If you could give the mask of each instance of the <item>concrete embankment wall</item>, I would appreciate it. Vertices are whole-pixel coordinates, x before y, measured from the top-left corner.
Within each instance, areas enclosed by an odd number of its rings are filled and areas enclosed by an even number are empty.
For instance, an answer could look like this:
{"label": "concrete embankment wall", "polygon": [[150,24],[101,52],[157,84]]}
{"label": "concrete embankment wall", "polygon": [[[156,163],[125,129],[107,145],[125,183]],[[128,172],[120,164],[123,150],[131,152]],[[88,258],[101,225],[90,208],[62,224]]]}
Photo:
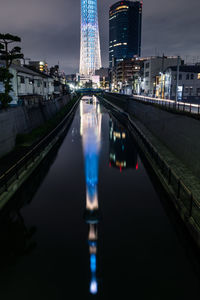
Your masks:
{"label": "concrete embankment wall", "polygon": [[23,106],[14,108],[10,108],[6,110],[0,110],[0,157],[11,151],[14,148],[17,134],[21,134],[31,132],[35,128],[41,125],[46,121],[52,118],[61,108],[65,106],[70,99],[70,95],[67,95],[55,101],[56,102],[49,101],[43,105],[35,106]]}
{"label": "concrete embankment wall", "polygon": [[151,105],[147,105],[137,102],[133,100],[128,97],[118,96],[113,96],[113,97],[109,94],[105,95],[114,103],[119,106],[131,113],[149,129],[167,148],[175,154],[177,158],[181,160],[196,176],[200,177],[200,121],[194,119],[190,117],[185,116],[167,112],[167,111],[157,108]]}

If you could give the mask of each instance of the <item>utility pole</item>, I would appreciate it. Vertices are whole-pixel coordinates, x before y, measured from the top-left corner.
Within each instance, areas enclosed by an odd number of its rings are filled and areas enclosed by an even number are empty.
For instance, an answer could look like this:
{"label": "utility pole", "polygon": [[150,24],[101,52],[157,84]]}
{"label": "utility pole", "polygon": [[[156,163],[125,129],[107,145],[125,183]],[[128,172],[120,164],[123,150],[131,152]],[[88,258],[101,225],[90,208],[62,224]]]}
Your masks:
{"label": "utility pole", "polygon": [[178,93],[179,79],[180,64],[180,56],[178,56],[177,65],[177,71],[176,86],[176,94],[175,103],[177,106],[178,97]]}
{"label": "utility pole", "polygon": [[164,98],[163,87],[164,83],[163,85],[164,77],[164,73],[163,75],[164,71],[164,64],[165,56],[163,52],[162,61],[161,76],[161,98],[163,99]]}

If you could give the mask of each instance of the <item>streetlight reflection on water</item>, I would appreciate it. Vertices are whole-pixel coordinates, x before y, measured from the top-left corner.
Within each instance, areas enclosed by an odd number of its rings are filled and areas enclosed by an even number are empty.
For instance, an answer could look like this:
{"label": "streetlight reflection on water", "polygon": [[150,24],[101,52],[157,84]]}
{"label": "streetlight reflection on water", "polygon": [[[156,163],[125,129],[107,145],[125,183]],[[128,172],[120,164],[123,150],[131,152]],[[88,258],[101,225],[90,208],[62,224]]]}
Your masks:
{"label": "streetlight reflection on water", "polygon": [[89,231],[88,238],[90,258],[90,273],[91,271],[90,292],[92,294],[98,294],[98,283],[96,274],[97,270],[97,241],[98,237],[97,234],[98,230],[97,225],[99,221],[99,215],[98,211],[99,207],[98,198],[98,181],[99,159],[100,150],[101,142],[101,128],[102,116],[100,110],[100,105],[96,97],[83,97],[80,104],[80,133],[82,137],[83,153],[84,153],[85,169],[86,191],[86,206],[85,219],[89,226]]}

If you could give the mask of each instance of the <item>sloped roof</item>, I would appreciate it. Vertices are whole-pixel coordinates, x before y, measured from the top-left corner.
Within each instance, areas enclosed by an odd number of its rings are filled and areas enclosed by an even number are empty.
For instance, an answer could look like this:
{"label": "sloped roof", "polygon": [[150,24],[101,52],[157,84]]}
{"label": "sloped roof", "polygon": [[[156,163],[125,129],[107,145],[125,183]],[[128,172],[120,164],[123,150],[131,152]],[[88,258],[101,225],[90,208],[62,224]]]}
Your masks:
{"label": "sloped roof", "polygon": [[11,68],[17,70],[15,71],[20,72],[35,76],[38,76],[38,73],[37,73],[32,70],[30,70],[30,69],[23,66],[13,64],[12,63]]}

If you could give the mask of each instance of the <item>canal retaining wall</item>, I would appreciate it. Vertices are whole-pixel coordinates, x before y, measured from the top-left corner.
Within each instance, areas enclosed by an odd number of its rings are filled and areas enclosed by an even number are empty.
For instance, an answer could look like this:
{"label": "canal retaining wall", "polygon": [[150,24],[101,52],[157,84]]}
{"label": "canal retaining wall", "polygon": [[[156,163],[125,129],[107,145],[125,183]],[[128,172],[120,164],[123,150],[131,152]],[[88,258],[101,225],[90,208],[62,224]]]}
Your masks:
{"label": "canal retaining wall", "polygon": [[106,94],[105,96],[106,98],[130,113],[136,118],[144,124],[152,133],[154,135],[179,159],[197,176],[200,177],[200,161],[199,157],[200,153],[200,121],[194,119],[186,116],[168,112],[151,105],[147,105],[134,100],[126,96]]}
{"label": "canal retaining wall", "polygon": [[9,152],[14,148],[16,140],[16,136],[19,134],[29,133],[35,128],[39,127],[41,125],[46,121],[50,119],[65,106],[70,99],[70,95],[67,95],[53,101],[48,101],[44,104],[40,104],[36,106],[21,106],[13,108],[10,108],[6,110],[0,110],[0,157],[1,157]]}

